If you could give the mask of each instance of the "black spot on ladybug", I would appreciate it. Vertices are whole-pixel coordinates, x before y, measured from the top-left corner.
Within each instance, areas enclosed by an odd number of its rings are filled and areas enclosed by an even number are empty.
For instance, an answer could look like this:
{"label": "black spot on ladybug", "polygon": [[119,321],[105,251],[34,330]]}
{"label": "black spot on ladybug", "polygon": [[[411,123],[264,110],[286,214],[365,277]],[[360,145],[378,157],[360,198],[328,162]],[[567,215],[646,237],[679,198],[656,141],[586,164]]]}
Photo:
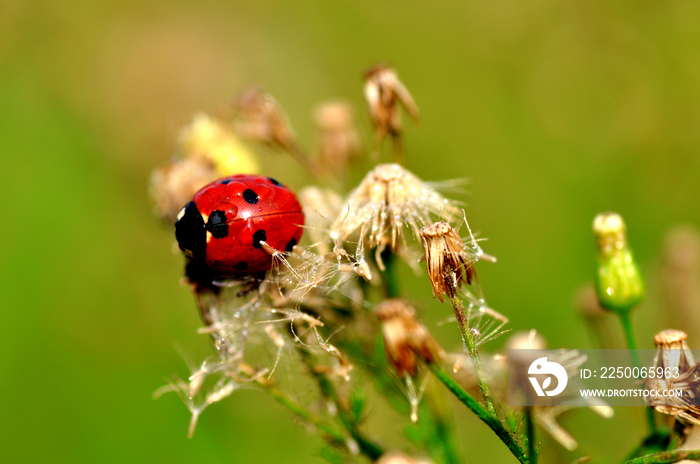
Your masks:
{"label": "black spot on ladybug", "polygon": [[266,241],[266,234],[265,230],[260,230],[256,231],[253,235],[253,247],[257,249],[261,249],[262,248],[261,241]]}
{"label": "black spot on ladybug", "polygon": [[231,181],[232,183],[232,179],[227,179],[220,181],[221,186],[222,185],[226,185],[230,183]]}
{"label": "black spot on ladybug", "polygon": [[272,182],[275,185],[279,186],[283,186],[283,184],[282,184],[275,179],[270,177],[268,177],[268,180]]}
{"label": "black spot on ladybug", "polygon": [[295,238],[292,238],[287,244],[285,248],[286,253],[287,252],[291,252],[293,251],[293,247],[295,246],[297,242]]}
{"label": "black spot on ladybug", "polygon": [[258,195],[251,189],[246,189],[243,193],[243,197],[246,202],[250,204],[257,204],[258,200]]}
{"label": "black spot on ladybug", "polygon": [[211,233],[214,238],[219,239],[226,237],[228,234],[228,225],[226,222],[226,216],[224,212],[219,210],[215,210],[217,211],[212,212],[206,225],[206,229]]}
{"label": "black spot on ladybug", "polygon": [[236,263],[235,268],[238,270],[243,271],[247,269],[248,267],[248,263],[246,262],[241,262],[237,264]]}
{"label": "black spot on ladybug", "polygon": [[194,202],[189,202],[182,210],[175,224],[176,232],[176,239],[181,250],[187,252],[191,253],[194,259],[198,259],[203,258],[206,247],[206,230],[204,220]]}

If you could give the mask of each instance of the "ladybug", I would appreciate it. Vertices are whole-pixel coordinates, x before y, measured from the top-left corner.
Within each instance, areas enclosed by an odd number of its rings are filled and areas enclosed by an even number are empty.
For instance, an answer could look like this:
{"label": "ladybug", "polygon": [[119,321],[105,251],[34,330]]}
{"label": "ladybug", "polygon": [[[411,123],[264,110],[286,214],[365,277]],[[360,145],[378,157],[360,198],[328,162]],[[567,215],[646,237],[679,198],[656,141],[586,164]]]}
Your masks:
{"label": "ladybug", "polygon": [[179,246],[193,262],[207,267],[224,275],[238,276],[251,275],[269,270],[272,265],[272,257],[261,245],[262,240],[276,250],[291,251],[303,234],[304,216],[301,206],[293,192],[274,179],[255,175],[233,175],[208,184],[196,193],[193,198],[179,213],[175,224],[176,236]]}

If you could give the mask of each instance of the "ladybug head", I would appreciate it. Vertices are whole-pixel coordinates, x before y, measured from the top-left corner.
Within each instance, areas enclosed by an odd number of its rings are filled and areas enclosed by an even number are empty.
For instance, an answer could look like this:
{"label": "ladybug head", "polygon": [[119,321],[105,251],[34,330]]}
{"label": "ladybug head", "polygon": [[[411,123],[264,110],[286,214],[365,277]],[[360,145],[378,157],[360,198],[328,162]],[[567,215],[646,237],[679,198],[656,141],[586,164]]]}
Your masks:
{"label": "ladybug head", "polygon": [[181,250],[194,259],[203,259],[206,246],[206,230],[203,218],[194,202],[191,201],[179,211],[175,225],[177,241]]}

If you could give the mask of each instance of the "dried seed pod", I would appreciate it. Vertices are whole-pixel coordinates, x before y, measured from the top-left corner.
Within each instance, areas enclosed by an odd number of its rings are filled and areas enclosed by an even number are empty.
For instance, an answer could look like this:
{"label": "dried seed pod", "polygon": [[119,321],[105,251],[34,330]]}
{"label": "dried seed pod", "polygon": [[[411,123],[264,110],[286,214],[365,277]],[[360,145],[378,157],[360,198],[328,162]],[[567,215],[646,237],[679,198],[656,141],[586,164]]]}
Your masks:
{"label": "dried seed pod", "polygon": [[669,329],[658,333],[654,338],[654,343],[657,348],[657,352],[654,362],[655,367],[669,368],[677,368],[682,372],[688,371],[695,363],[692,353],[689,348],[687,342],[687,336],[685,332],[678,330]]}
{"label": "dried seed pod", "polygon": [[419,110],[412,97],[406,88],[398,78],[395,70],[385,65],[377,65],[367,71],[365,75],[365,84],[364,91],[372,118],[377,128],[379,137],[383,137],[388,134],[393,136],[400,135],[402,127],[399,103],[402,104],[412,119],[417,120],[419,116]]}
{"label": "dried seed pod", "polygon": [[389,361],[400,377],[416,375],[417,362],[420,358],[427,363],[436,363],[442,358],[442,349],[425,326],[416,318],[415,311],[409,303],[402,299],[389,299],[376,306],[375,312],[381,323],[386,355]]}
{"label": "dried seed pod", "polygon": [[665,396],[661,395],[646,397],[647,404],[662,413],[677,416],[697,422],[700,411],[695,398],[700,387],[698,375],[692,353],[687,344],[687,336],[684,331],[670,329],[658,333],[654,338],[654,342],[657,348],[657,352],[654,359],[653,369],[655,374],[653,378],[648,378],[644,387],[651,390],[682,390],[685,396],[679,397],[673,395]]}
{"label": "dried seed pod", "polygon": [[347,102],[338,101],[336,102],[329,102],[319,106],[315,112],[315,120],[320,132],[319,137],[319,158],[322,165],[332,173],[344,175],[347,171],[350,163],[359,156],[361,149],[360,138],[355,123],[352,108]]}
{"label": "dried seed pod", "polygon": [[242,119],[235,124],[236,131],[244,136],[254,140],[275,145],[288,150],[296,148],[295,136],[286,116],[272,96],[259,88],[255,87],[243,92],[234,104],[235,108],[240,112]]}
{"label": "dried seed pod", "polygon": [[451,298],[455,296],[456,290],[460,287],[462,282],[470,284],[475,277],[474,260],[467,252],[464,242],[457,232],[446,222],[438,222],[423,227],[420,232],[422,239],[428,276],[431,283],[434,297],[437,297],[442,303],[444,294]]}

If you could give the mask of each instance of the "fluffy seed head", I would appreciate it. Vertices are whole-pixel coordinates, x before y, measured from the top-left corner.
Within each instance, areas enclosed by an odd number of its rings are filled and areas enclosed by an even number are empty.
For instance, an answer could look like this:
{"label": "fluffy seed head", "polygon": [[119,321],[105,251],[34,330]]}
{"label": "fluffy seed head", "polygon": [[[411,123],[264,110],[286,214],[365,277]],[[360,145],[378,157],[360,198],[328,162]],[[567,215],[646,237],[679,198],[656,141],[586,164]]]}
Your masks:
{"label": "fluffy seed head", "polygon": [[378,305],[375,311],[382,324],[382,330],[387,358],[400,377],[407,375],[413,376],[416,372],[418,358],[428,363],[438,362],[442,357],[442,350],[427,328],[416,318],[415,311],[409,303],[402,299],[389,299]]}
{"label": "fluffy seed head", "polygon": [[355,231],[360,230],[361,239],[367,239],[370,247],[383,247],[388,243],[394,248],[405,224],[413,231],[415,238],[419,236],[420,227],[431,222],[431,215],[449,220],[459,214],[459,209],[430,185],[425,183],[412,173],[398,164],[380,164],[367,174],[358,187],[351,193],[331,228],[331,238],[337,241],[344,241]]}
{"label": "fluffy seed head", "polygon": [[443,294],[452,298],[462,282],[471,283],[475,276],[474,261],[467,252],[465,244],[457,232],[447,222],[438,222],[423,227],[420,232],[422,239],[428,276],[430,280],[434,296],[443,301]]}

